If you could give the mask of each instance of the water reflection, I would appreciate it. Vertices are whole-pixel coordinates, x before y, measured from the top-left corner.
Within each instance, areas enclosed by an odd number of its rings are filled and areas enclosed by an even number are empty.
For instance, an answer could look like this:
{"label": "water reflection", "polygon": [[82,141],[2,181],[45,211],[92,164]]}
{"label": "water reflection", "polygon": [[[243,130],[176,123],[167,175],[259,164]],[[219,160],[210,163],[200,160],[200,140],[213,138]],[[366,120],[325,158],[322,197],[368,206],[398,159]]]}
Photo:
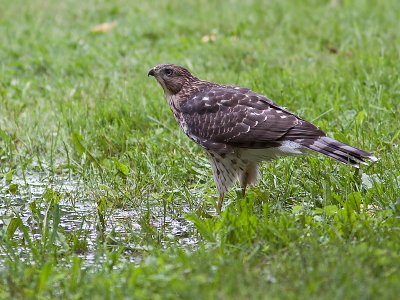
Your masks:
{"label": "water reflection", "polygon": [[[35,218],[35,207],[43,220],[50,203],[45,200],[47,191],[52,191],[60,195],[59,207],[60,217],[59,226],[63,229],[58,231],[60,235],[64,234],[67,238],[72,236],[79,240],[75,244],[82,243],[75,250],[78,255],[84,258],[87,265],[100,258],[97,250],[105,241],[109,247],[124,245],[127,259],[133,261],[140,260],[139,252],[144,250],[145,246],[136,244],[144,230],[141,225],[146,208],[111,209],[104,214],[106,223],[105,232],[100,231],[97,205],[91,197],[90,189],[77,176],[63,175],[51,176],[45,173],[29,173],[22,176],[13,176],[12,181],[6,181],[4,177],[0,182],[0,233],[5,233],[12,218],[19,216],[24,224],[28,226],[32,241],[42,239],[37,217]],[[152,214],[147,226],[154,228],[155,238],[159,239],[162,245],[166,246],[171,242],[177,243],[184,247],[192,247],[196,245],[197,241],[192,224],[182,218],[173,218],[166,215],[162,207],[151,205]],[[13,236],[14,240],[23,239],[23,232],[17,228]],[[6,255],[4,249],[0,247],[0,260]]]}

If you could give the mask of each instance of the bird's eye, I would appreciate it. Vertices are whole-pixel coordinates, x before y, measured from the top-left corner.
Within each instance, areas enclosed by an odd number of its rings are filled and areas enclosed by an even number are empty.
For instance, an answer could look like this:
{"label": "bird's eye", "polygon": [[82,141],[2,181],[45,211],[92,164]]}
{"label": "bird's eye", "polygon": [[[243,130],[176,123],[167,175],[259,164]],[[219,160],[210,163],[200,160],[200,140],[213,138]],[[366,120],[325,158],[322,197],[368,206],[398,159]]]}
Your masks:
{"label": "bird's eye", "polygon": [[171,76],[173,74],[173,70],[171,69],[165,69],[165,73],[167,76]]}

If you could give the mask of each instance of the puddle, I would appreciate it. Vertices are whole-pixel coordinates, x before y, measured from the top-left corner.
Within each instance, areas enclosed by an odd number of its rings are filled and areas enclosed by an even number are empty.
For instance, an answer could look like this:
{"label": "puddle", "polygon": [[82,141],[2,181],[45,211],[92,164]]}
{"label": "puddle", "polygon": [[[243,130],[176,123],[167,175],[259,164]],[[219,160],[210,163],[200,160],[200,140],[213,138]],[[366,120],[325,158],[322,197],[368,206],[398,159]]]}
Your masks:
{"label": "puddle", "polygon": [[[43,217],[49,204],[44,200],[46,191],[51,190],[60,193],[62,199],[58,202],[60,209],[60,233],[67,233],[78,232],[77,236],[84,246],[82,251],[77,251],[78,255],[84,258],[86,265],[102,259],[98,255],[97,247],[103,247],[101,237],[105,237],[107,244],[125,245],[126,251],[125,259],[135,262],[140,261],[140,252],[144,249],[139,245],[135,245],[135,242],[143,231],[139,221],[145,212],[145,208],[119,209],[114,209],[105,214],[106,226],[103,235],[97,228],[100,224],[97,213],[97,205],[90,197],[90,190],[77,176],[61,175],[51,176],[45,173],[28,173],[23,177],[14,175],[11,182],[6,182],[5,178],[0,179],[0,231],[5,232],[11,219],[16,216],[20,216],[24,224],[28,227],[32,240],[42,239],[37,222],[30,208],[30,203],[36,203],[38,210]],[[155,238],[159,239],[162,245],[167,246],[170,241],[177,243],[184,247],[195,247],[197,243],[196,233],[192,224],[184,219],[176,219],[163,215],[163,207],[151,206],[152,216],[148,226],[153,226]],[[14,235],[14,239],[23,239],[23,233],[18,228]],[[7,253],[0,246],[0,262]],[[10,192],[10,184],[18,185],[17,191]],[[24,247],[15,250],[23,255]]]}

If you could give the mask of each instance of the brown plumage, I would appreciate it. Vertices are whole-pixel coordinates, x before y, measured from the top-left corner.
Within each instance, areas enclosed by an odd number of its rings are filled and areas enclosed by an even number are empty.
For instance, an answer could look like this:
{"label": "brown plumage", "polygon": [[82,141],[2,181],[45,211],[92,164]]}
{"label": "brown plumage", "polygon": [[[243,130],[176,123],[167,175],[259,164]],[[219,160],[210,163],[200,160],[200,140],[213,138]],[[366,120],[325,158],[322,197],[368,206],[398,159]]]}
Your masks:
{"label": "brown plumage", "polygon": [[327,137],[325,133],[312,124],[304,120],[276,104],[271,100],[246,88],[218,84],[202,80],[195,77],[185,68],[171,64],[160,64],[151,69],[148,74],[155,77],[162,87],[175,118],[183,130],[190,138],[203,147],[208,155],[219,194],[218,211],[221,210],[224,194],[235,181],[239,180],[244,193],[247,185],[255,184],[258,180],[260,163],[283,156],[290,155],[303,154],[309,150],[315,151],[356,167],[367,161],[377,161],[376,157],[369,153]]}

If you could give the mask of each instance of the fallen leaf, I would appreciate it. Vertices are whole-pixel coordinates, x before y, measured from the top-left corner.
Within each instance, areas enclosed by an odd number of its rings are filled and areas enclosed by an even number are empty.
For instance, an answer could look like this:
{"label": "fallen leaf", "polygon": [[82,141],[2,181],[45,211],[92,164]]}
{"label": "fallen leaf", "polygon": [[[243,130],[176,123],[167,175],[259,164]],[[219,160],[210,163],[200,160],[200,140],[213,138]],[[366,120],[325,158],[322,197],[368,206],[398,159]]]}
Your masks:
{"label": "fallen leaf", "polygon": [[90,31],[94,33],[103,33],[111,31],[117,24],[117,22],[115,21],[111,22],[109,22],[96,25],[92,27]]}
{"label": "fallen leaf", "polygon": [[216,35],[212,34],[210,35],[206,35],[201,38],[201,41],[204,43],[214,42],[216,39]]}
{"label": "fallen leaf", "polygon": [[331,54],[337,54],[339,51],[337,48],[333,47],[329,47],[328,50]]}

